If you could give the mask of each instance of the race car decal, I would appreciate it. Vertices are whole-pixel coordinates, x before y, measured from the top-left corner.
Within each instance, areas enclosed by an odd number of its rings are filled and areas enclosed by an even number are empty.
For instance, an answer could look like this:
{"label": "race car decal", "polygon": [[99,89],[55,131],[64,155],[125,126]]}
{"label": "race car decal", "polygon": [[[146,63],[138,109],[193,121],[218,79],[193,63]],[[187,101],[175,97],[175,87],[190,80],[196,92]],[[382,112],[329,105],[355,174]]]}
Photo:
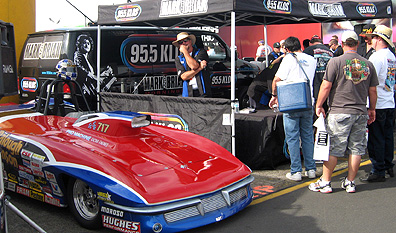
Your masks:
{"label": "race car decal", "polygon": [[140,228],[140,224],[139,222],[135,222],[129,221],[124,220],[109,216],[105,215],[102,215],[102,222],[104,227],[108,228],[122,232],[131,233],[139,233],[141,232]]}
{"label": "race car decal", "polygon": [[166,126],[168,127],[186,131],[188,132],[189,130],[188,124],[184,121],[184,119],[177,115],[173,114],[166,114],[147,112],[140,112],[138,113],[149,115],[151,116],[151,119],[152,123],[159,125]]}
{"label": "race car decal", "polygon": [[114,203],[111,198],[112,195],[107,192],[106,193],[104,192],[97,192],[97,197],[98,199],[103,201],[106,202],[110,203]]}
{"label": "race car decal", "polygon": [[35,92],[37,89],[39,85],[37,79],[29,77],[24,77],[21,81],[21,87],[23,91],[30,92]]}
{"label": "race car decal", "polygon": [[124,211],[111,208],[104,206],[101,207],[101,212],[113,215],[113,216],[122,217],[124,216]]}

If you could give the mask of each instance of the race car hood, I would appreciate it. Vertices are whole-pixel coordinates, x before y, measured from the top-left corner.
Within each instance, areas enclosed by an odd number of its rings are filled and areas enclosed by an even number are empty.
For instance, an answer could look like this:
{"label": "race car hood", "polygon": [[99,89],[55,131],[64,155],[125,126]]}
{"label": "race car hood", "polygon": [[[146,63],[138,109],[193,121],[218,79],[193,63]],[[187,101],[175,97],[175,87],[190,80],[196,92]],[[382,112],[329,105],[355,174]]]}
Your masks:
{"label": "race car hood", "polygon": [[[29,141],[39,143],[52,152],[46,156],[44,161],[51,165],[63,164],[62,165],[81,166],[107,174],[136,192],[149,204],[165,203],[174,200],[179,200],[215,191],[241,180],[250,175],[251,170],[225,149],[217,144],[201,136],[179,130],[153,125],[131,129],[130,124],[123,121],[115,127],[110,127],[107,132],[105,127],[92,128],[93,124],[105,126],[112,123],[105,120],[87,121],[84,127],[72,123],[76,120],[54,116],[42,116],[38,115],[5,120],[1,123],[2,129],[19,136],[19,140],[26,137]],[[90,177],[79,177],[82,179]],[[109,130],[114,130],[113,134]]]}
{"label": "race car hood", "polygon": [[[120,167],[134,176],[138,182],[138,185],[133,183],[135,189],[139,189],[139,193],[150,203],[159,203],[171,200],[180,199],[211,192],[232,184],[248,176],[252,171],[223,148],[216,144],[200,136],[175,130],[174,136],[166,129],[167,135],[159,133],[164,127],[156,126],[150,126],[143,130],[138,139],[133,143],[123,144],[120,139],[112,153],[108,153],[109,159],[116,162]],[[199,148],[191,145],[200,145]]]}

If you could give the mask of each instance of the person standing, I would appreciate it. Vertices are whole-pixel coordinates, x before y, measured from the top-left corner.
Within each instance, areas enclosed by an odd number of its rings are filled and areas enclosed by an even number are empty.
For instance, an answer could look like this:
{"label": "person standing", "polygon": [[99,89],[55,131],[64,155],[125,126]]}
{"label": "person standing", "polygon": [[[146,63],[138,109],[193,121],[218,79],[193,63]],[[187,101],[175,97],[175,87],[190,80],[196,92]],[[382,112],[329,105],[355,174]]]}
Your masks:
{"label": "person standing", "polygon": [[257,61],[259,57],[266,57],[266,55],[269,55],[273,50],[268,44],[267,45],[263,39],[262,39],[258,41],[259,48],[258,46],[256,53],[256,58],[255,60]]}
{"label": "person standing", "polygon": [[333,53],[333,57],[335,57],[339,56],[343,54],[343,50],[341,45],[338,44],[338,40],[336,39],[331,39],[329,42],[329,47],[330,49]]}
{"label": "person standing", "polygon": [[357,53],[366,58],[367,60],[373,54],[375,50],[374,49],[372,46],[372,37],[370,36],[370,32],[371,34],[375,28],[375,25],[373,24],[368,24],[363,27],[361,34],[358,35],[364,38],[364,42],[359,45],[357,51]]}
{"label": "person standing", "polygon": [[[313,156],[314,141],[313,130],[313,112],[312,108],[308,110],[302,110],[290,113],[283,113],[283,119],[285,138],[290,154],[291,166],[291,172],[287,173],[286,177],[291,180],[298,181],[302,181],[302,168],[300,152],[300,141],[301,139],[302,150],[306,174],[310,178],[316,178],[316,165]],[[273,80],[272,87],[272,97],[268,105],[272,108],[278,103],[276,84],[280,81],[306,80],[306,74],[311,84],[314,77],[316,65],[316,60],[311,56],[302,52],[299,39],[295,37],[289,37],[284,41],[284,46],[287,55],[282,60]]]}
{"label": "person standing", "polygon": [[276,63],[282,62],[281,61],[284,56],[284,54],[281,50],[281,46],[279,42],[275,42],[273,45],[273,50],[268,56],[268,60],[269,60],[268,64],[273,65]]}
{"label": "person standing", "polygon": [[[333,56],[333,52],[326,46],[323,43],[319,36],[315,35],[311,38],[310,42],[310,46],[303,51],[303,52],[312,56],[316,59],[317,63],[316,64],[316,69],[314,78],[313,83],[313,96],[316,102],[316,100],[317,100],[320,87],[327,65],[329,61]],[[325,111],[327,111],[327,105],[325,105]]]}
{"label": "person standing", "polygon": [[368,142],[368,151],[372,166],[371,172],[361,179],[362,181],[373,182],[378,182],[385,181],[385,173],[388,173],[390,177],[394,177],[393,167],[394,149],[393,123],[395,107],[394,98],[395,83],[396,61],[394,54],[388,49],[395,46],[390,40],[393,30],[383,25],[378,25],[373,32],[365,34],[371,37],[372,46],[376,51],[370,56],[369,60],[373,63],[377,73],[379,84],[377,87],[377,94],[378,96],[376,106],[376,120],[368,126],[369,131]]}
{"label": "person standing", "polygon": [[211,97],[211,81],[209,72],[206,67],[209,59],[208,55],[205,49],[199,49],[194,46],[197,38],[193,35],[186,32],[182,32],[177,35],[177,39],[171,43],[175,46],[178,47],[181,53],[175,60],[176,70],[177,68],[177,74],[183,81],[183,86],[182,97]]}
{"label": "person standing", "polygon": [[[357,53],[358,41],[358,35],[353,31],[345,31],[342,35],[342,43],[344,54],[338,57],[332,58],[329,62],[320,89],[315,111],[317,116],[326,116],[323,106],[324,101],[328,98],[329,111],[326,121],[326,125],[327,131],[330,137],[330,153],[328,161],[323,161],[323,176],[316,182],[311,184],[307,187],[312,191],[326,193],[332,193],[331,180],[332,173],[337,164],[337,159],[344,156],[347,148],[350,153],[348,163],[348,174],[341,183],[341,187],[349,193],[355,192],[355,178],[360,165],[361,156],[365,154],[367,143],[365,133],[367,124],[371,124],[375,119],[375,106],[377,98],[376,88],[378,81],[375,69],[372,63]],[[366,108],[366,103],[369,96],[369,109]]]}

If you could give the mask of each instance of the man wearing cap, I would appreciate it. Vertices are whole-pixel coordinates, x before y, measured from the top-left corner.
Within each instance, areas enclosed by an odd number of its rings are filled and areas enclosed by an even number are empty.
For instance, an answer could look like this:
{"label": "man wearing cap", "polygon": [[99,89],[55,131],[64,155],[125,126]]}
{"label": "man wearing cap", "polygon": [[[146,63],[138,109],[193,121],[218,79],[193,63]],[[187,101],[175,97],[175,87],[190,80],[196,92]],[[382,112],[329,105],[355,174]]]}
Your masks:
{"label": "man wearing cap", "polygon": [[[319,36],[315,35],[311,38],[310,42],[310,46],[303,51],[303,52],[312,56],[317,60],[316,66],[315,75],[313,83],[313,96],[316,102],[316,100],[317,100],[320,87],[327,65],[329,61],[333,56],[333,52],[326,46],[323,43]],[[325,102],[325,110],[327,110],[327,105]]]}
{"label": "man wearing cap", "polygon": [[195,47],[196,38],[195,36],[186,32],[182,32],[177,35],[177,40],[172,42],[174,46],[178,47],[181,54],[175,59],[175,63],[177,71],[177,75],[183,80],[183,90],[182,97],[211,97],[211,83],[210,76],[209,72],[206,67],[209,59],[207,53],[205,49],[199,49]]}
{"label": "man wearing cap", "polygon": [[281,46],[279,42],[277,42],[273,44],[273,50],[268,56],[268,64],[273,65],[276,63],[279,63],[284,56],[285,56],[283,52],[281,52]]}
{"label": "man wearing cap", "polygon": [[259,47],[257,48],[256,55],[256,61],[257,61],[259,57],[266,57],[266,53],[267,55],[273,51],[271,47],[267,44],[266,46],[264,39],[263,41],[262,39],[258,41]]}
{"label": "man wearing cap", "polygon": [[337,39],[333,36],[331,40],[329,42],[329,47],[330,49],[333,53],[333,57],[337,57],[343,54],[343,50],[341,45],[339,45],[338,38],[337,36]]}
{"label": "man wearing cap", "polygon": [[374,65],[378,78],[379,84],[377,87],[377,94],[378,96],[376,104],[376,120],[368,126],[369,131],[368,142],[368,151],[372,166],[371,172],[361,179],[362,181],[373,182],[380,182],[385,181],[386,172],[390,177],[394,177],[393,166],[394,151],[393,122],[395,108],[394,97],[395,84],[396,62],[395,55],[388,49],[395,46],[391,41],[392,30],[386,26],[382,25],[378,25],[373,32],[365,34],[371,37],[372,41],[372,45],[375,51],[370,57],[369,59]]}
{"label": "man wearing cap", "polygon": [[[338,57],[330,59],[320,89],[316,106],[316,116],[323,114],[326,118],[326,113],[323,108],[324,101],[328,98],[329,111],[326,120],[326,128],[330,138],[330,148],[328,161],[323,161],[323,175],[318,181],[309,185],[309,189],[316,192],[327,193],[332,193],[331,180],[332,173],[337,164],[338,157],[344,157],[346,151],[350,152],[348,163],[348,175],[341,181],[341,187],[349,193],[355,192],[355,178],[360,165],[361,157],[365,152],[367,144],[365,135],[366,129],[366,125],[374,122],[376,116],[375,107],[377,99],[377,92],[378,78],[373,64],[356,52],[358,45],[358,35],[353,31],[345,31],[342,35],[342,43],[344,54]],[[366,106],[367,98],[369,98],[369,110]]]}
{"label": "man wearing cap", "polygon": [[375,28],[375,25],[373,24],[368,24],[363,27],[361,34],[358,35],[364,38],[364,42],[359,45],[357,51],[357,53],[364,57],[368,59],[373,53],[375,51],[373,47],[372,46],[372,39],[370,35],[370,33],[372,33]]}

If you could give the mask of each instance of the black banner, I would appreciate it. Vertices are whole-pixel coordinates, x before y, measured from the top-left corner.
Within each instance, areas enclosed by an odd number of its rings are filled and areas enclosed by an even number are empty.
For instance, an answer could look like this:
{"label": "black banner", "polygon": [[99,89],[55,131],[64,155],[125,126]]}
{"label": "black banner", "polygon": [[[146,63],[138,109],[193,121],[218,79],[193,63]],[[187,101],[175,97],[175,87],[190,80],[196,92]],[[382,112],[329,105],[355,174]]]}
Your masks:
{"label": "black banner", "polygon": [[[333,22],[345,20],[360,20],[384,18],[388,18],[392,17],[392,0],[374,0],[370,1],[348,0],[328,1],[330,0],[217,0],[146,0],[144,1],[133,1],[129,3],[118,5],[99,6],[98,19],[98,25],[120,25],[124,24],[135,25],[142,25],[149,23],[164,27],[171,27],[183,21],[183,26],[205,25],[210,26],[216,26],[229,25],[229,12],[234,11],[237,15],[237,25],[294,23],[325,22]],[[238,14],[244,15],[239,19]]]}
{"label": "black banner", "polygon": [[[101,105],[102,111],[124,110],[125,111],[157,113],[161,117],[160,121],[152,122],[168,126],[175,126],[174,119],[178,117],[171,117],[175,115],[179,116],[183,122],[183,129],[189,128],[187,130],[207,138],[217,143],[231,152],[231,125],[223,125],[223,114],[231,114],[231,105],[230,100],[226,99],[210,98],[190,98],[167,96],[128,94],[104,92],[100,93],[101,99]],[[166,124],[166,116],[172,119]],[[162,114],[171,114],[164,116]]]}

